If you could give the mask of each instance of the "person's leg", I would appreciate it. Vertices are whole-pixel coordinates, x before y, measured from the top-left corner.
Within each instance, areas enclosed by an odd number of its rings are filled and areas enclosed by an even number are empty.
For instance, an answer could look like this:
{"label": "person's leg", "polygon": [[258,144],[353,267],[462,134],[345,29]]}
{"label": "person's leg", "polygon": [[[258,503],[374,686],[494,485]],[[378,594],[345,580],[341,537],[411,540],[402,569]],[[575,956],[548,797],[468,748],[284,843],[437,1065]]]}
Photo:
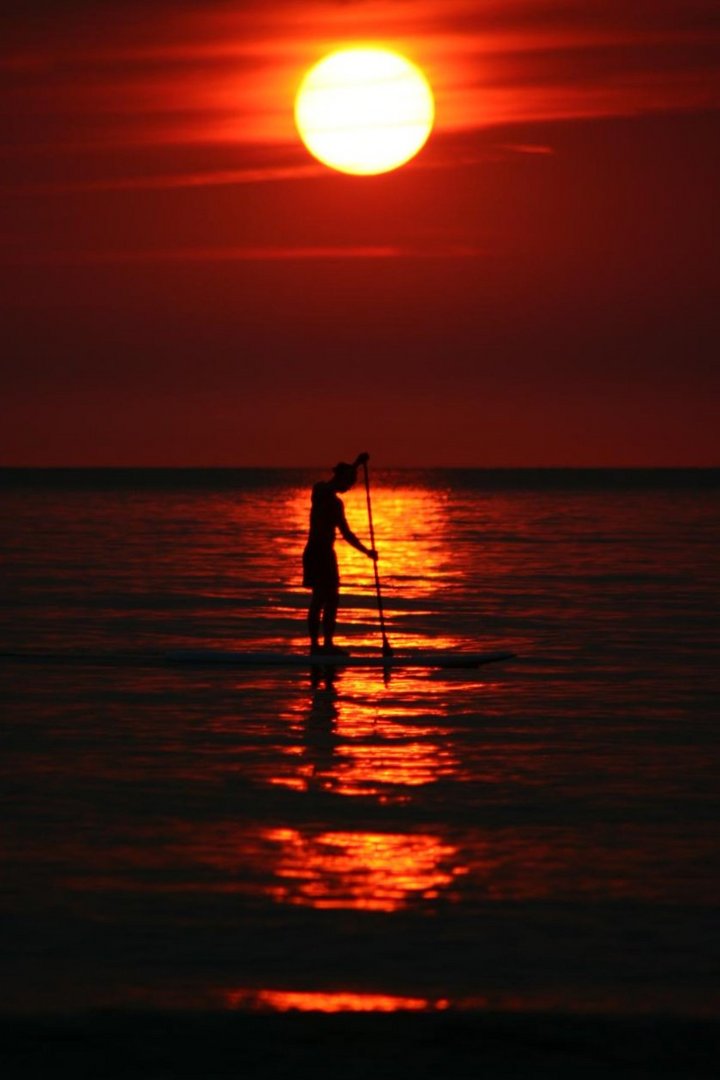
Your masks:
{"label": "person's leg", "polygon": [[335,631],[339,604],[339,592],[336,588],[326,597],[323,606],[323,633],[324,639],[323,652],[344,655],[349,655],[348,650],[334,644],[333,640]]}
{"label": "person's leg", "polygon": [[336,592],[334,595],[327,597],[323,606],[323,625],[324,647],[328,649],[332,648],[337,619],[338,603],[338,596]]}
{"label": "person's leg", "polygon": [[315,652],[319,650],[320,623],[323,605],[321,596],[314,590],[312,595],[308,612],[308,626],[311,643],[311,651]]}

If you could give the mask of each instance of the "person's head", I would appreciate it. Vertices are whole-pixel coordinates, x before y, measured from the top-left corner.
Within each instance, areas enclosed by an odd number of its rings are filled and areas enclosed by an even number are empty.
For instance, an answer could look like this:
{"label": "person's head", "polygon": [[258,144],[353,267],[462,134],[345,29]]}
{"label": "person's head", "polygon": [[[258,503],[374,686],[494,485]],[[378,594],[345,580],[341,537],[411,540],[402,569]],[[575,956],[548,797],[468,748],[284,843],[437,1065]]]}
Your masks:
{"label": "person's head", "polygon": [[346,492],[353,486],[357,478],[357,471],[355,466],[344,462],[340,462],[333,468],[333,480],[335,488],[341,492]]}

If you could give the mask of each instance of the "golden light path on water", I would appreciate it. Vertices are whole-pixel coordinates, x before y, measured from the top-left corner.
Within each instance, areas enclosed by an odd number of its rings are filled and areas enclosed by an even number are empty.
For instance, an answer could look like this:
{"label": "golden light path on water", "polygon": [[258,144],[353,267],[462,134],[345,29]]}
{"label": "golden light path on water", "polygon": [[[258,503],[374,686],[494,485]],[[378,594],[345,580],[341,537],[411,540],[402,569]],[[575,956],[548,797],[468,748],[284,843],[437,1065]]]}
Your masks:
{"label": "golden light path on water", "polygon": [[[199,830],[174,827],[164,847],[168,867],[188,868],[173,884],[146,882],[146,890],[257,897],[284,908],[391,914],[453,900],[468,868],[456,844],[433,828],[374,827],[362,821],[362,806],[403,807],[441,780],[456,778],[463,772],[451,743],[443,735],[443,684],[427,684],[427,673],[397,680],[387,693],[380,672],[349,669],[322,675],[300,693],[292,682],[280,696],[273,676],[274,718],[254,720],[252,705],[241,715],[228,715],[209,724],[207,731],[231,743],[253,723],[261,740],[270,722],[272,749],[232,763],[232,753],[202,763],[204,776],[222,781],[233,769],[258,792],[284,792],[304,799],[297,806],[301,822],[291,813],[271,824],[218,821]],[[372,504],[382,583],[395,647],[455,648],[456,638],[439,633],[429,638],[418,630],[433,608],[435,596],[459,577],[447,539],[447,495],[441,490],[404,484],[374,488]],[[226,577],[213,580],[214,595],[234,599],[232,548],[241,543],[257,562],[257,580],[272,581],[279,568],[281,596],[297,596],[299,604],[283,610],[278,602],[266,606],[268,622],[284,617],[293,628],[291,640],[267,639],[269,648],[306,648],[304,610],[308,595],[300,584],[301,558],[309,524],[310,485],[285,492],[277,502],[219,498],[206,515],[214,520],[221,547],[198,546],[197,574],[210,565],[222,566]],[[372,563],[338,537],[337,548],[343,586],[341,637],[356,650],[377,650],[379,638]],[[228,993],[230,1007],[394,1010],[443,1007],[423,998],[354,993],[351,989],[331,993],[251,987]],[[344,498],[349,525],[364,542],[369,542],[365,493],[360,484]],[[329,820],[321,808],[328,797],[340,797],[349,808],[346,822]],[[122,875],[96,876],[94,888],[118,887]],[[247,675],[237,681],[238,700],[247,700]],[[424,722],[417,726],[420,688]],[[274,515],[270,547],[267,540],[269,515]],[[264,683],[258,679],[259,695],[268,693]]]}
{"label": "golden light path on water", "polygon": [[[465,772],[446,730],[447,681],[435,681],[424,672],[394,674],[391,686],[384,687],[382,672],[350,668],[319,673],[301,689],[293,682],[280,694],[276,677],[271,678],[274,716],[254,715],[254,706],[214,722],[209,730],[232,743],[253,724],[261,741],[269,736],[273,747],[237,762],[238,781],[251,783],[259,800],[301,799],[272,822],[217,821],[201,830],[179,828],[165,848],[169,866],[193,868],[172,884],[145,884],[148,891],[231,896],[273,905],[278,910],[379,915],[432,913],[437,905],[458,903],[469,871],[468,854],[445,832],[430,825],[405,829],[401,820],[373,825],[364,815],[411,807],[442,782],[461,783]],[[403,483],[372,488],[372,507],[383,592],[394,648],[454,649],[464,645],[442,625],[429,637],[426,627],[438,610],[438,598],[462,584],[463,570],[448,538],[448,494],[442,489]],[[220,547],[198,546],[197,574],[214,564],[224,570],[212,583],[213,595],[234,601],[236,584],[231,552],[240,543],[254,562],[257,582],[277,582],[278,590],[260,609],[250,607],[251,619],[266,619],[269,631],[261,646],[278,650],[307,648],[304,609],[310,594],[301,587],[301,557],[308,530],[311,484],[265,500],[220,498],[205,514],[214,521]],[[226,1007],[263,1010],[366,1011],[430,1010],[449,1007],[443,998],[363,992],[352,986],[321,990],[310,985],[306,989],[258,984],[221,991]],[[356,652],[378,652],[380,640],[372,562],[338,537],[336,547],[343,587],[338,637]],[[343,497],[349,526],[363,542],[370,543],[365,492],[361,482]],[[204,763],[204,775],[221,782],[235,766],[227,755]],[[340,798],[346,806],[339,816],[326,813],[325,800]],[[239,701],[247,701],[249,681],[245,673],[235,684]],[[492,682],[486,676],[471,679],[474,695]],[[258,677],[258,706],[268,691],[267,677]],[[112,875],[93,884],[100,889],[120,884]],[[462,674],[452,676],[455,692],[465,684]]]}
{"label": "golden light path on water", "polygon": [[[376,545],[380,555],[378,566],[385,607],[391,621],[394,607],[419,619],[428,615],[430,599],[458,576],[446,537],[446,495],[440,490],[403,486],[399,487],[379,487],[372,492],[372,508]],[[377,648],[379,639],[373,571],[368,559],[338,537],[336,547],[342,584],[339,635],[352,642],[353,648]],[[299,566],[307,533],[310,505],[310,491],[297,491],[286,504],[282,512],[289,527],[283,553],[289,564]],[[458,642],[450,636],[434,635],[432,641],[414,629],[407,615],[394,629],[393,645],[399,648],[452,648]],[[360,481],[343,499],[349,526],[364,543],[370,544],[365,494]],[[294,644],[305,645],[305,636],[300,636]]]}
{"label": "golden light path on water", "polygon": [[457,849],[431,834],[391,834],[353,831],[321,832],[315,836],[292,829],[269,830],[265,837],[281,847],[276,872],[282,883],[272,890],[273,898],[280,902],[327,908],[358,909],[391,912],[418,901],[438,899],[441,889],[451,886],[455,877],[465,872],[464,868],[454,865]]}
{"label": "golden light path on water", "polygon": [[[299,744],[289,746],[272,774],[264,777],[267,785],[313,797],[335,796],[389,806],[411,803],[414,792],[459,774],[460,766],[450,744],[438,737],[437,722],[423,725],[416,738],[411,735],[418,708],[409,682],[379,697],[382,680],[380,673],[351,669],[316,677],[310,698],[288,700],[287,721]],[[279,904],[324,909],[393,912],[450,897],[467,870],[455,845],[428,828],[409,833],[366,829],[323,828],[280,826],[265,829],[257,840],[265,865],[273,868],[264,893]],[[458,573],[447,539],[447,496],[442,490],[406,485],[377,487],[372,493],[372,507],[381,581],[395,648],[456,648],[456,638],[439,633],[430,638],[412,628],[412,618],[425,619],[436,595],[456,580]],[[372,563],[338,537],[336,547],[343,585],[339,638],[350,643],[354,651],[377,650],[379,641]],[[310,489],[294,490],[277,512],[285,527],[274,554],[287,566],[299,568],[308,528]],[[369,543],[366,497],[361,482],[343,498],[349,526],[365,543]],[[345,1007],[315,994],[289,996],[267,991],[262,1007]],[[358,1008],[426,1008],[427,1002],[373,998],[370,1006],[354,995]],[[300,628],[292,646],[305,648],[304,622],[293,612]]]}
{"label": "golden light path on water", "polygon": [[[401,805],[412,800],[414,790],[430,786],[442,776],[452,776],[459,766],[452,752],[426,731],[414,738],[401,724],[409,705],[399,705],[396,725],[383,704],[381,729],[378,725],[377,674],[375,691],[366,671],[353,669],[316,679],[309,710],[290,708],[288,719],[302,741],[302,753],[287,753],[284,766],[268,779],[271,784],[318,797],[329,795],[375,802],[379,806]],[[364,829],[282,827],[266,830],[263,838],[273,852],[276,883],[271,890],[275,902],[319,908],[395,911],[423,901],[436,900],[443,891],[451,890],[456,879],[465,873],[455,846],[429,830],[401,833]]]}
{"label": "golden light path on water", "polygon": [[[372,504],[383,599],[391,643],[397,649],[496,649],[495,622],[482,619],[482,611],[491,613],[513,563],[505,544],[495,538],[522,526],[507,500],[488,499],[484,506],[478,543],[457,542],[467,523],[452,492],[439,485],[425,487],[403,477],[373,487]],[[204,593],[210,604],[195,635],[188,625],[187,648],[196,646],[199,631],[207,648],[288,650],[308,648],[306,613],[310,594],[302,585],[302,554],[308,532],[313,477],[311,473],[301,486],[294,485],[256,497],[254,492],[213,497],[202,505],[203,518],[213,525],[195,536],[182,565],[170,561],[164,568],[167,577],[157,587],[185,590],[190,582]],[[341,579],[341,593],[336,640],[357,652],[377,652],[381,644],[372,562],[338,537],[336,547]],[[349,525],[362,542],[370,544],[365,493],[360,483],[343,497]],[[487,582],[481,593],[467,589],[467,580]],[[525,640],[516,638],[503,644],[519,649]],[[239,583],[238,566],[243,565],[243,583]]]}

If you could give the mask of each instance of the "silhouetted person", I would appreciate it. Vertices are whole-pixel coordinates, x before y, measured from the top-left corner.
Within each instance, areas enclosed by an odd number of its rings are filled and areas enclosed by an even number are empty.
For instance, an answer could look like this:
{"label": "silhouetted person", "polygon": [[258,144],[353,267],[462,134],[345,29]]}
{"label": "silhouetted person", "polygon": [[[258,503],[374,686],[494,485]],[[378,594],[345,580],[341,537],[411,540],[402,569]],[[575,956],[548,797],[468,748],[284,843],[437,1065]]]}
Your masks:
{"label": "silhouetted person", "polygon": [[[377,560],[377,553],[364,545],[350,529],[346,521],[343,503],[337,492],[347,492],[356,482],[358,466],[368,461],[369,455],[364,453],[359,455],[353,464],[342,462],[334,467],[332,480],[315,483],[312,493],[309,536],[303,555],[303,585],[312,590],[308,619],[312,653],[346,655],[347,651],[335,645],[333,640],[339,600],[339,576],[334,544],[337,529],[346,541],[373,560]],[[320,646],[320,631],[322,623],[323,643]]]}

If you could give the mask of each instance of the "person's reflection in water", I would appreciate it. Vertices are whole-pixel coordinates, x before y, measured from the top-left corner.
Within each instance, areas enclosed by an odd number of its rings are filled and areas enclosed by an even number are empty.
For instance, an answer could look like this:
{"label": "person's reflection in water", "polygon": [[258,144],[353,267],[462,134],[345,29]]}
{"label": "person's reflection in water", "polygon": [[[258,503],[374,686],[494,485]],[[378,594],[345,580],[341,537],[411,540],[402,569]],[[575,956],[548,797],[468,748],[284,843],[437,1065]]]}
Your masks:
{"label": "person's reflection in water", "polygon": [[[373,560],[377,560],[377,553],[363,544],[347,525],[343,503],[337,494],[347,492],[356,483],[358,466],[367,462],[370,455],[363,453],[358,456],[353,464],[342,462],[334,467],[332,480],[315,483],[312,494],[309,536],[303,555],[303,585],[313,590],[308,613],[308,625],[311,642],[311,654],[331,654],[348,655],[347,651],[333,643],[339,600],[339,573],[334,547],[336,528],[349,544]],[[320,631],[322,621],[323,645],[320,644]]]}
{"label": "person's reflection in water", "polygon": [[314,666],[311,673],[312,683],[312,698],[304,729],[305,754],[312,770],[309,782],[309,787],[325,787],[322,778],[332,772],[334,753],[337,742],[336,723],[338,716],[336,683],[338,676],[337,668],[326,666]]}

